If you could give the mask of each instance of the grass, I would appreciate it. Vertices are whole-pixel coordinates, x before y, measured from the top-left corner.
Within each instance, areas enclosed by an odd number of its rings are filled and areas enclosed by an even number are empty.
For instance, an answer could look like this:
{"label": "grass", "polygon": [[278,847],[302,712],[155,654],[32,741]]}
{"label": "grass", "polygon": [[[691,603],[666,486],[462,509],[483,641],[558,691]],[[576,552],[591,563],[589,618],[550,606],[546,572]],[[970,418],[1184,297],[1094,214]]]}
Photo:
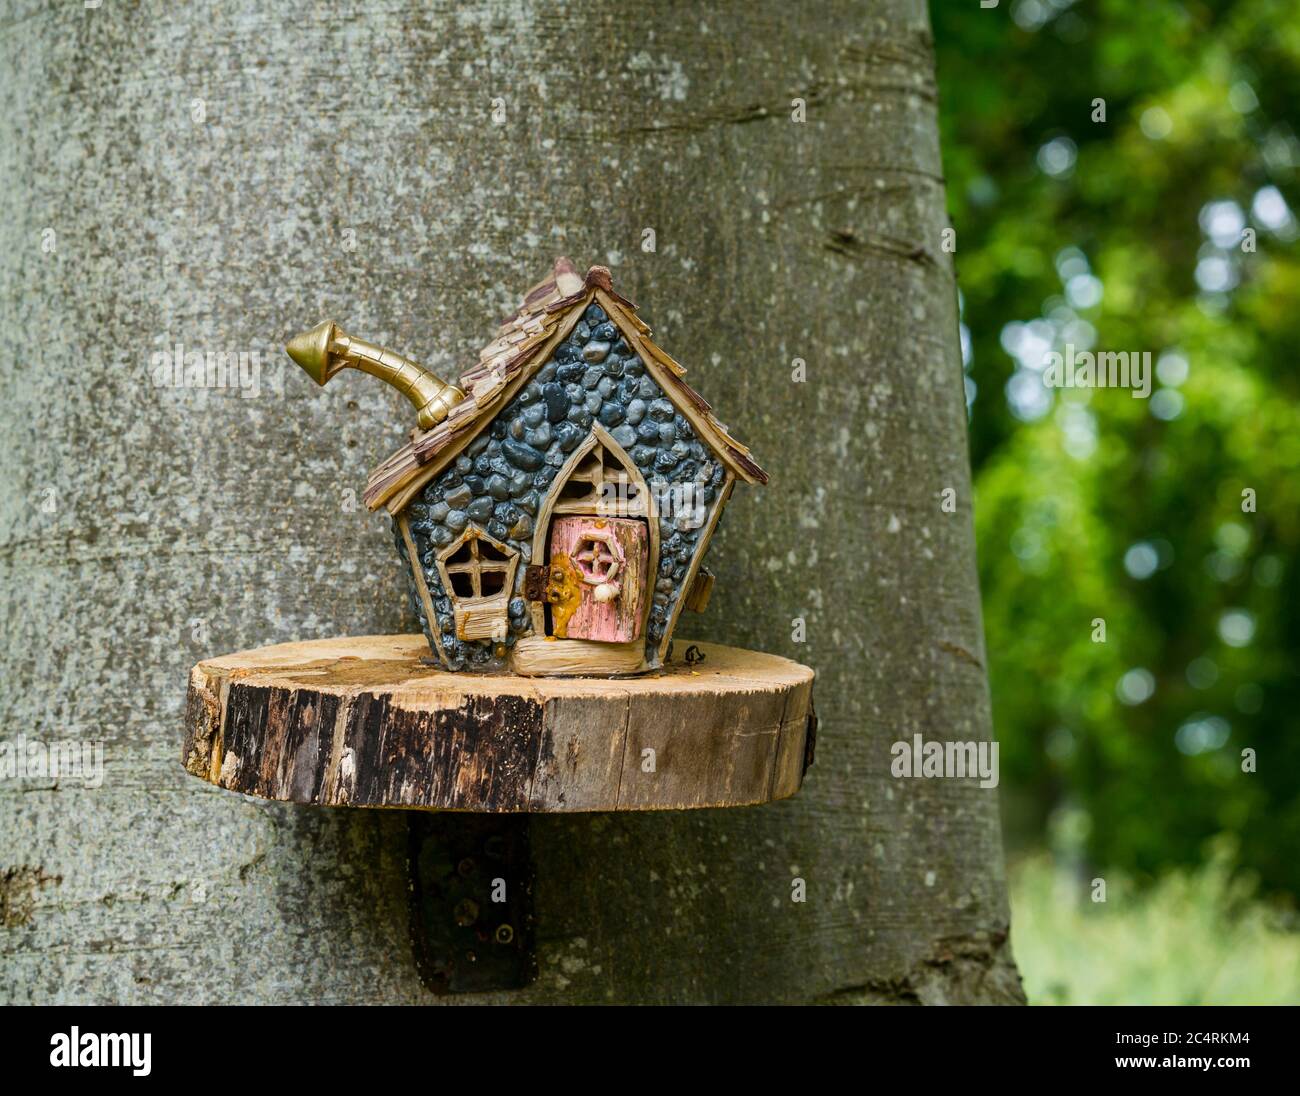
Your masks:
{"label": "grass", "polygon": [[1228,855],[1221,850],[1195,871],[1173,871],[1142,887],[1117,874],[1105,873],[1105,902],[1093,902],[1093,880],[1073,877],[1044,854],[1027,857],[1011,867],[1012,943],[1030,1004],[1300,1004],[1300,938],[1295,917],[1286,908],[1256,899],[1252,882],[1232,873]]}

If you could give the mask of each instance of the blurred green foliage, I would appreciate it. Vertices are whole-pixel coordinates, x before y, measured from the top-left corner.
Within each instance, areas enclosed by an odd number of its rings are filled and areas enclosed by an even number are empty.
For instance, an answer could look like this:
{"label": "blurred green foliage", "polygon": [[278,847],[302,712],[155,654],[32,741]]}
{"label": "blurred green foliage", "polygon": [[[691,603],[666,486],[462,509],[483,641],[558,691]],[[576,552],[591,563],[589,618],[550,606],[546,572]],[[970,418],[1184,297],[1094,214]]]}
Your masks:
{"label": "blurred green foliage", "polygon": [[[1300,95],[1300,3],[1278,0],[1219,2],[1008,0],[986,10],[975,0],[935,0],[934,9],[945,166],[963,311],[980,568],[996,731],[1002,743],[1002,791],[1012,847],[1046,835],[1073,861],[1146,873],[1201,861],[1206,838],[1227,833],[1266,889],[1300,893],[1300,359],[1299,142],[1293,128]],[[1149,400],[1120,389],[1047,389],[1040,378],[1045,351],[1149,351],[1154,366]],[[1243,749],[1255,750],[1256,772],[1243,772]]]}
{"label": "blurred green foliage", "polygon": [[1201,1005],[1294,1004],[1300,995],[1300,937],[1277,910],[1254,898],[1251,880],[1232,870],[1233,855],[1228,843],[1220,845],[1199,869],[1173,869],[1152,886],[1139,887],[1121,874],[1108,878],[1104,902],[1094,901],[1090,881],[1074,879],[1041,854],[1013,865],[1010,875],[1013,907],[1012,943],[1030,1004]]}

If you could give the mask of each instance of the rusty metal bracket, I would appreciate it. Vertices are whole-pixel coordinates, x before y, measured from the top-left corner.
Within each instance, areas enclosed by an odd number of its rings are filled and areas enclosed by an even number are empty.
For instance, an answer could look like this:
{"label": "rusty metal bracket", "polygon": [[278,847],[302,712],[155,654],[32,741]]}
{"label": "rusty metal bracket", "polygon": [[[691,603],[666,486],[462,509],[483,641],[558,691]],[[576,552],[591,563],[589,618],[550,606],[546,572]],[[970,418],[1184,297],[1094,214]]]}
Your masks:
{"label": "rusty metal bracket", "polygon": [[813,704],[810,698],[806,727],[805,747],[802,774],[805,775],[814,762],[818,724],[818,718]]}
{"label": "rusty metal bracket", "polygon": [[450,812],[409,812],[410,936],[415,963],[424,986],[436,994],[479,993],[523,988],[536,977],[532,897],[532,868],[527,815]]}

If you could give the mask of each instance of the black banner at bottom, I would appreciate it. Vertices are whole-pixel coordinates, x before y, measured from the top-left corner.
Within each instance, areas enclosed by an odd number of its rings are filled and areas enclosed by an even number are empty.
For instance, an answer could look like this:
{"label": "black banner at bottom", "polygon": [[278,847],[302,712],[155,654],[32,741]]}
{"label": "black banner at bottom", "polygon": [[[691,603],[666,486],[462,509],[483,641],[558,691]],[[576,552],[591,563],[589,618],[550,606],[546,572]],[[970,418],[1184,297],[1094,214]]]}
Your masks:
{"label": "black banner at bottom", "polygon": [[84,1085],[193,1079],[340,1084],[419,1076],[433,1066],[429,1081],[436,1089],[450,1063],[485,1082],[519,1083],[530,1070],[546,1085],[581,1076],[635,1077],[672,1087],[715,1079],[732,1085],[749,1077],[764,1085],[824,1079],[840,1069],[866,1083],[912,1077],[919,1083],[980,1079],[1041,1081],[1064,1074],[1072,1081],[1129,1074],[1263,1081],[1291,1073],[1297,1011],[1277,1008],[850,1008],[768,1007],[712,1009],[476,1006],[457,1004],[440,1007],[9,1007],[3,1011],[6,1057],[18,1075],[77,1080]]}

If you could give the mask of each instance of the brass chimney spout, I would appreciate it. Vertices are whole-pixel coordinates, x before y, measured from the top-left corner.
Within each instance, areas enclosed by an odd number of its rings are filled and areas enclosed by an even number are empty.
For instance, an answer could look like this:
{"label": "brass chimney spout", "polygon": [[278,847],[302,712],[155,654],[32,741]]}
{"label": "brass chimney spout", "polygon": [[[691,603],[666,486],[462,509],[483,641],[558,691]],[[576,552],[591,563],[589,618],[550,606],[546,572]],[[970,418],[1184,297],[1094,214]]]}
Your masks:
{"label": "brass chimney spout", "polygon": [[446,418],[451,409],[465,398],[462,390],[440,378],[422,365],[393,351],[347,334],[334,323],[327,320],[291,339],[285,348],[291,358],[321,386],[345,368],[354,368],[376,377],[400,391],[417,408],[419,429],[428,430]]}

